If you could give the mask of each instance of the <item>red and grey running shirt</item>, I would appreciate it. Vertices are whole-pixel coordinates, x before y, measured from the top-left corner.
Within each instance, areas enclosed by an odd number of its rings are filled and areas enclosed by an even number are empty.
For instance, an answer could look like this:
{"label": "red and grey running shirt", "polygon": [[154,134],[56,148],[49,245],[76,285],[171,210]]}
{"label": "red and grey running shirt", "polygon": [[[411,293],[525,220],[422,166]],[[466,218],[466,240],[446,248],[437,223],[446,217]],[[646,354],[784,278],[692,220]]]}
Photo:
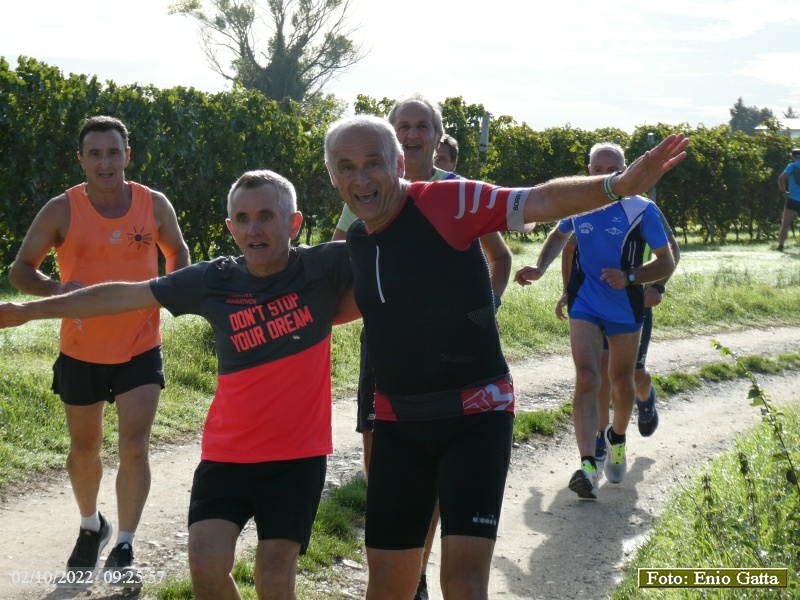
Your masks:
{"label": "red and grey running shirt", "polygon": [[513,384],[501,348],[496,322],[488,266],[477,238],[489,232],[524,229],[524,206],[531,189],[500,188],[476,181],[457,180],[413,183],[400,210],[386,227],[370,233],[361,221],[349,228],[347,242],[354,272],[356,301],[364,319],[368,351],[376,379],[375,412],[376,420],[428,420],[496,410],[514,412]]}
{"label": "red and grey running shirt", "polygon": [[174,315],[195,314],[202,316],[211,324],[215,336],[219,372],[216,392],[205,423],[202,442],[202,459],[221,462],[248,463],[284,460],[326,455],[332,453],[330,367],[330,337],[333,319],[340,297],[353,280],[349,259],[344,243],[331,243],[313,247],[298,247],[290,250],[288,268],[267,278],[254,277],[247,272],[243,258],[226,257],[193,265],[150,281],[151,289],[158,302]]}

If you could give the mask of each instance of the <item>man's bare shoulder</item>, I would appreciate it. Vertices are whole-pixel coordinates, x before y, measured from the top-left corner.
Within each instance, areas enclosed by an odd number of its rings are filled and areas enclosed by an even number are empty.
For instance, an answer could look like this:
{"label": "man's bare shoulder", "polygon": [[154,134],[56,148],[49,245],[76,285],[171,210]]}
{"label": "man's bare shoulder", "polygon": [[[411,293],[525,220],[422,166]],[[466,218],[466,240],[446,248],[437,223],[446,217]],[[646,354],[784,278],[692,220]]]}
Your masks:
{"label": "man's bare shoulder", "polygon": [[50,199],[42,208],[36,220],[45,220],[48,224],[66,227],[69,225],[70,215],[70,206],[68,197],[66,193],[63,193]]}

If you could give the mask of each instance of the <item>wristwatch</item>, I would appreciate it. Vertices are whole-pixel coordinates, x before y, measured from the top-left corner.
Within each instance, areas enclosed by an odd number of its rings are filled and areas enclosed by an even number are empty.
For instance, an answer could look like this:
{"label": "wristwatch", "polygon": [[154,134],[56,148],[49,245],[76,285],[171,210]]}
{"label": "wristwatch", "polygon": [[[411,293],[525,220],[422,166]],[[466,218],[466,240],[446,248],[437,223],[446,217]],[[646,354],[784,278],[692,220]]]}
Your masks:
{"label": "wristwatch", "polygon": [[635,273],[631,270],[627,271],[626,272],[626,277],[627,285],[632,285],[636,282],[636,278]]}

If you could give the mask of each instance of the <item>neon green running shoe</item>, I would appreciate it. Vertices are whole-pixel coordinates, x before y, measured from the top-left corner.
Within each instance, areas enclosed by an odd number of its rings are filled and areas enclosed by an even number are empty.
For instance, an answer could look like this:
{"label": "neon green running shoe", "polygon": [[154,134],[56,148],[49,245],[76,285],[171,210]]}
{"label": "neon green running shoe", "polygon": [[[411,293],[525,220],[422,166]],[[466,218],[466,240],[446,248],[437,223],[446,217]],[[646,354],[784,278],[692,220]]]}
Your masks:
{"label": "neon green running shoe", "polygon": [[597,499],[598,491],[598,473],[596,467],[591,464],[587,459],[582,463],[582,467],[574,473],[569,483],[569,489],[575,492],[580,498],[587,499]]}
{"label": "neon green running shoe", "polygon": [[604,466],[604,473],[609,482],[614,483],[619,483],[623,481],[625,477],[627,467],[625,443],[617,444],[612,444],[609,438],[609,434],[612,426],[609,424],[605,431],[604,437],[606,441],[607,457]]}

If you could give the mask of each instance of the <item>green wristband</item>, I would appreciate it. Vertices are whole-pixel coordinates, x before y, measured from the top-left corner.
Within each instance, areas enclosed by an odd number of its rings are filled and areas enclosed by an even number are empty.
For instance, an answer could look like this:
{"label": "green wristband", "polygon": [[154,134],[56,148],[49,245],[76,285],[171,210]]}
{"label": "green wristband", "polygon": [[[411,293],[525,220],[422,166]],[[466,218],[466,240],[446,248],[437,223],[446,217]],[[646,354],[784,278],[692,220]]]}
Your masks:
{"label": "green wristband", "polygon": [[605,178],[603,183],[605,192],[609,199],[616,202],[622,199],[622,196],[620,196],[613,191],[611,187],[611,181],[613,177],[622,173],[622,171],[618,171]]}

